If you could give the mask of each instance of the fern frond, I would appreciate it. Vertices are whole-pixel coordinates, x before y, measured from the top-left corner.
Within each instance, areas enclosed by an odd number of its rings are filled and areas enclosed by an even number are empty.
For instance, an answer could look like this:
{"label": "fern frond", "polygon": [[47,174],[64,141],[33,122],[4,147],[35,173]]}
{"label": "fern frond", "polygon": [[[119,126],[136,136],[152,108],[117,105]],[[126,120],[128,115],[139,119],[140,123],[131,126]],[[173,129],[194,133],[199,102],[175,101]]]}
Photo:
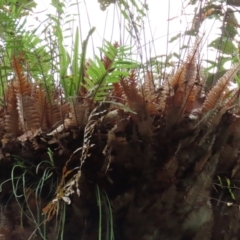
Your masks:
{"label": "fern frond", "polygon": [[144,83],[143,86],[144,91],[145,95],[146,96],[147,96],[154,93],[155,91],[155,86],[153,77],[152,73],[148,70],[147,70]]}
{"label": "fern frond", "polygon": [[15,57],[14,55],[13,60],[13,69],[15,70],[16,76],[16,80],[14,81],[14,85],[17,101],[17,106],[20,124],[22,130],[24,131],[36,129],[40,127],[40,118],[38,113],[35,108],[34,103],[35,103],[33,98],[32,97],[32,89],[30,84],[24,74],[24,73],[23,69],[21,65],[22,57]]}
{"label": "fern frond", "polygon": [[211,90],[208,94],[203,104],[202,109],[203,112],[206,112],[218,106],[222,103],[225,92],[226,93],[228,86],[230,82],[233,78],[235,74],[239,71],[240,67],[240,64],[237,65],[227,72],[219,79],[217,83]]}
{"label": "fern frond", "polygon": [[61,114],[61,108],[58,104],[53,102],[54,103],[49,103],[47,102],[45,110],[46,112],[46,120],[48,128],[48,129],[53,128],[62,123],[63,123],[63,118]]}
{"label": "fern frond", "polygon": [[109,90],[113,88],[113,84],[119,82],[121,78],[129,76],[129,70],[137,66],[137,64],[131,60],[127,58],[127,56],[129,49],[125,47],[118,46],[117,44],[113,45],[108,42],[107,41],[104,47],[99,49],[105,54],[105,58],[102,60],[97,57],[95,61],[90,60],[86,72],[88,76],[84,78],[85,82],[84,87],[88,90],[90,98],[95,101],[102,101],[109,95]]}
{"label": "fern frond", "polygon": [[[169,83],[170,87],[174,90],[174,101],[172,102],[176,103],[172,106],[179,106],[183,104],[188,106],[188,110],[190,113],[191,109],[188,103],[190,97],[190,105],[193,106],[195,97],[196,95],[195,89],[196,73],[196,58],[199,47],[200,42],[201,41],[197,40],[194,45],[194,46],[191,51],[188,55],[186,60],[181,67],[174,76],[170,79]],[[184,92],[184,95],[181,93]]]}
{"label": "fern frond", "polygon": [[[174,75],[174,76],[171,77],[169,81],[169,87],[170,87],[169,91],[170,91],[168,99],[168,105],[172,107],[180,107],[182,103],[183,97],[185,93],[185,84],[186,78],[185,80],[186,72],[186,66],[184,63],[183,66],[180,67]],[[173,94],[171,97],[171,91],[172,93]]]}
{"label": "fern frond", "polygon": [[226,99],[225,104],[226,108],[230,108],[236,105],[237,102],[239,98],[240,94],[240,89],[236,89],[230,92],[232,94]]}
{"label": "fern frond", "polygon": [[158,109],[157,99],[157,95],[155,91],[155,87],[153,77],[151,72],[147,70],[143,86],[142,87],[142,95],[144,99],[146,107],[146,111],[151,115],[157,114],[156,113]]}
{"label": "fern frond", "polygon": [[15,137],[19,136],[21,133],[20,129],[19,128],[19,119],[17,107],[17,100],[13,84],[13,81],[11,81],[8,86],[8,87],[6,91],[6,96],[5,98],[7,101],[6,111],[4,115],[4,120],[5,130],[8,136],[9,135]]}
{"label": "fern frond", "polygon": [[136,115],[132,115],[133,121],[134,119],[137,123],[140,120],[146,119],[147,113],[146,114],[146,109],[143,97],[141,96],[137,87],[137,83],[135,71],[132,71],[129,77],[126,78],[121,80],[120,83],[126,96],[126,98],[129,108],[136,113],[138,113]]}
{"label": "fern frond", "polygon": [[47,110],[47,99],[45,91],[45,88],[44,88],[41,83],[36,89],[35,92],[34,97],[35,95],[36,102],[35,107],[36,105],[36,109],[40,116],[40,126],[43,131],[45,131],[49,129],[49,127],[47,123],[47,113],[46,108]]}
{"label": "fern frond", "polygon": [[[165,84],[163,93],[165,98],[166,104],[161,103],[166,109],[166,120],[169,126],[170,126],[180,121],[185,113],[190,113],[194,108],[198,91],[198,87],[196,83],[196,73],[197,75],[196,66],[196,59],[200,41],[196,41],[196,42],[192,50],[188,56],[187,59],[174,75],[169,79],[169,84]],[[161,102],[164,100],[162,98]]]}
{"label": "fern frond", "polygon": [[116,102],[124,103],[122,102],[124,102],[124,98],[125,98],[123,89],[119,81],[118,83],[114,83],[113,86],[112,95],[111,95]]}

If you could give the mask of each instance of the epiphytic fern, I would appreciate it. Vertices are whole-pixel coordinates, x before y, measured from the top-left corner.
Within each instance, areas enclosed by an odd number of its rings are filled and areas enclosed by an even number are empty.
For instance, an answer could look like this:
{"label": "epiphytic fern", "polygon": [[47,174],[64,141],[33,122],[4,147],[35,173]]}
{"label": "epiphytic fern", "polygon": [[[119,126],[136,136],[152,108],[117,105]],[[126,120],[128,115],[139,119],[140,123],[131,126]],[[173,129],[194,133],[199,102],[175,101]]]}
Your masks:
{"label": "epiphytic fern", "polygon": [[128,70],[138,66],[133,60],[129,59],[128,54],[129,48],[120,46],[117,43],[113,45],[108,42],[106,42],[103,48],[100,48],[100,51],[106,56],[101,60],[96,55],[96,61],[89,60],[89,64],[87,68],[86,72],[88,76],[84,78],[85,83],[84,86],[87,89],[89,98],[95,101],[103,101],[109,94],[109,90],[113,89],[113,84],[119,82],[122,77],[126,77],[130,74]]}

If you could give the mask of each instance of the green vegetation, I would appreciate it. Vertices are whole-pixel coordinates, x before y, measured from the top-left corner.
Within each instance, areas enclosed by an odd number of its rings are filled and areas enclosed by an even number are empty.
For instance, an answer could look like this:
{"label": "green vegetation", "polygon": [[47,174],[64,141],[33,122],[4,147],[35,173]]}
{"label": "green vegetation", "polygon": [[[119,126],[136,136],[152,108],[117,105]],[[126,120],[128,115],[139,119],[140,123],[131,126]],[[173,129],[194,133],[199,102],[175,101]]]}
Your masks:
{"label": "green vegetation", "polygon": [[[200,239],[237,239],[240,232],[238,211],[240,204],[239,177],[240,125],[239,87],[231,88],[231,84],[239,85],[239,45],[238,1],[187,1],[185,8],[193,9],[193,24],[184,31],[170,36],[168,25],[165,54],[159,54],[151,49],[150,43],[144,42],[145,27],[151,13],[147,2],[138,0],[94,1],[100,12],[114,7],[114,21],[119,21],[120,39],[102,39],[101,46],[95,46],[93,42],[98,30],[90,24],[86,36],[82,33],[81,8],[86,2],[52,0],[53,13],[48,13],[45,22],[36,21],[34,27],[28,25],[31,14],[36,7],[34,1],[0,1],[0,97],[1,101],[0,116],[1,137],[0,160],[0,233],[6,239],[92,239],[105,240]],[[206,35],[202,37],[202,27],[211,20],[221,22],[220,34],[210,41]],[[212,60],[201,53],[205,43],[207,53],[214,51],[217,59]],[[170,46],[176,42],[180,49],[170,51]],[[72,6],[78,14],[67,12]],[[93,57],[88,53],[93,44]],[[152,47],[155,40],[152,35]],[[85,8],[86,13],[92,10]]]}

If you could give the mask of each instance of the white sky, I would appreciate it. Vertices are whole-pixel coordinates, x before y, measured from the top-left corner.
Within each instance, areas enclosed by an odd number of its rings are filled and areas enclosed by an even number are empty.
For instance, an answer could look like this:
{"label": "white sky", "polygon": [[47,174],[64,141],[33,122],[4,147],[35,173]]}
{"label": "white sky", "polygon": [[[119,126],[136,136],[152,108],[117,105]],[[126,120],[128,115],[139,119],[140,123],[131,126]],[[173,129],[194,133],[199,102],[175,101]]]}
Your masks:
{"label": "white sky", "polygon": [[[154,39],[154,45],[156,50],[155,54],[151,49],[153,55],[156,55],[166,53],[166,47],[168,24],[169,26],[169,39],[180,31],[184,31],[187,25],[185,19],[182,19],[178,16],[181,16],[182,2],[181,0],[148,0],[149,8],[149,20],[146,19],[145,30],[145,40],[142,35],[142,44],[150,42]],[[119,26],[118,16],[114,10],[114,6],[112,3],[106,11],[101,11],[97,0],[86,0],[79,3],[82,34],[82,38],[85,39],[90,28],[88,18],[90,19],[90,25],[96,27],[96,30],[93,36],[94,42],[94,46],[101,46],[104,38],[112,42],[116,41],[120,41],[120,35],[122,39],[124,35],[126,42],[129,38],[127,33],[123,34],[123,26]],[[50,5],[51,0],[35,0],[38,4],[37,8],[34,10],[35,14],[40,22],[46,18],[46,14],[53,13],[54,9]],[[76,7],[70,9],[70,13],[77,13]],[[168,16],[169,3],[170,5],[170,15]],[[170,19],[175,18],[174,20],[170,21],[166,20],[170,17]],[[73,0],[71,2],[75,4],[76,0]],[[151,26],[151,33],[150,30],[149,23]],[[113,21],[114,17],[116,21]],[[85,10],[88,9],[88,12]]]}
{"label": "white sky", "polygon": [[[144,61],[154,56],[174,52],[179,53],[179,44],[183,46],[183,42],[176,41],[167,47],[167,40],[181,32],[182,33],[192,25],[191,21],[193,17],[194,11],[193,7],[186,7],[188,0],[147,0],[149,7],[149,19],[146,19],[144,27],[144,34],[141,35],[141,44],[144,57]],[[115,41],[127,43],[129,44],[129,34],[124,29],[124,21],[119,21],[119,14],[112,3],[106,11],[101,11],[98,0],[79,0],[80,20],[81,29],[82,33],[80,37],[84,40],[88,33],[90,27],[96,27],[96,30],[92,36],[93,36],[89,43],[87,52],[89,57],[92,57],[94,49],[97,47],[101,47],[104,39],[105,39],[113,43]],[[54,13],[54,9],[50,4],[52,0],[35,0],[38,5],[33,14],[38,20],[40,23],[46,19],[46,14]],[[203,28],[207,35],[211,33],[211,37],[207,37],[208,43],[215,39],[219,26],[214,26],[214,31],[210,30],[213,24],[213,21],[205,21]],[[214,60],[215,58],[215,54],[209,52],[203,57]],[[69,14],[77,14],[77,7],[76,6],[69,8]],[[72,39],[69,37],[67,44],[71,46]],[[69,0],[69,5],[72,3],[76,3],[77,0]],[[75,30],[78,23],[77,19],[76,25],[72,26]],[[35,19],[31,22],[36,25],[37,23]],[[145,52],[151,55],[145,56]],[[167,21],[170,17],[171,21]]]}

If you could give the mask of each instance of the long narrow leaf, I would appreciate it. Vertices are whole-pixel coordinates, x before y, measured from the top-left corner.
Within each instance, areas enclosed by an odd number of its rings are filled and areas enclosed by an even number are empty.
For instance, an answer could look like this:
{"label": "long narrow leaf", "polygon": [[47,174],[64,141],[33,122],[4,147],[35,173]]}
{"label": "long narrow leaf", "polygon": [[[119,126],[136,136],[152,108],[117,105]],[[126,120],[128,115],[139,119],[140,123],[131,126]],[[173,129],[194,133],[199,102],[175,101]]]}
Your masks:
{"label": "long narrow leaf", "polygon": [[78,81],[79,77],[79,68],[78,70],[79,62],[78,58],[79,56],[79,32],[78,27],[76,30],[74,46],[73,53],[72,67],[73,73],[73,79],[72,83],[70,87],[70,90],[69,95],[72,96],[73,96],[74,93],[76,97],[78,93],[79,88],[73,89],[73,88],[76,82]]}
{"label": "long narrow leaf", "polygon": [[76,83],[76,90],[79,91],[80,89],[80,87],[83,82],[85,62],[87,47],[88,42],[90,37],[94,32],[96,28],[94,26],[88,33],[87,38],[83,41],[82,46],[82,54],[80,64],[79,75],[79,79]]}

